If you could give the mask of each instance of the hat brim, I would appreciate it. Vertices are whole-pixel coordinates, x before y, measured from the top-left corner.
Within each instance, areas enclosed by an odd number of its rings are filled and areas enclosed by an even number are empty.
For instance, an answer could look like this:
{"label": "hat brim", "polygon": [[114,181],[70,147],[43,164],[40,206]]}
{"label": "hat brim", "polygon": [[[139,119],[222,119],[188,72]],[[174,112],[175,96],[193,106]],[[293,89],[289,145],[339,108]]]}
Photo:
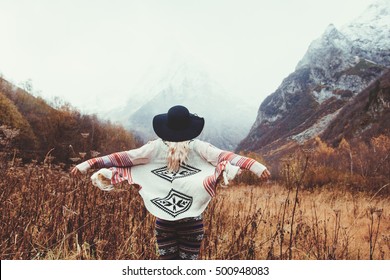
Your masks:
{"label": "hat brim", "polygon": [[154,131],[157,135],[157,136],[166,141],[174,142],[178,142],[190,140],[195,138],[200,135],[204,127],[204,118],[199,117],[195,115],[190,115],[190,122],[187,129],[180,130],[176,130],[169,128],[167,124],[168,122],[167,114],[158,114],[153,119],[153,127]]}

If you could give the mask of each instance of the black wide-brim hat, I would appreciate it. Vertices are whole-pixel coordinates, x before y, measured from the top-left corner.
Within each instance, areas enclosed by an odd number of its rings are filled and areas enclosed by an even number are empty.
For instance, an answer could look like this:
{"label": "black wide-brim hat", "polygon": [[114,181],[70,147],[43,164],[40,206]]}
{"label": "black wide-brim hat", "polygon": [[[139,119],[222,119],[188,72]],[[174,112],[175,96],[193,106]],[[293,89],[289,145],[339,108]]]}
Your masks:
{"label": "black wide-brim hat", "polygon": [[187,108],[181,105],[177,105],[169,109],[168,113],[156,115],[153,119],[153,128],[156,134],[162,139],[166,141],[175,142],[179,142],[183,141],[190,140],[197,137],[202,132],[204,125],[204,118],[199,117],[195,114],[191,114]]}

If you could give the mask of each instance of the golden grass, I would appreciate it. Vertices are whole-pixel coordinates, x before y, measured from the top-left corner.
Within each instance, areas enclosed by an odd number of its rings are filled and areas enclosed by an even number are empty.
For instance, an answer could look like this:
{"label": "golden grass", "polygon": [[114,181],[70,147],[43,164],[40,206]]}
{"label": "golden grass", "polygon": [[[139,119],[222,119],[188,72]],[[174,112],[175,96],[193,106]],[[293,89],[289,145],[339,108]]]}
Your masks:
{"label": "golden grass", "polygon": [[[311,191],[299,189],[298,197],[295,201],[295,190],[275,183],[254,186],[234,185],[226,189],[218,188],[218,195],[210,204],[204,215],[206,231],[201,253],[201,259],[384,259],[390,259],[389,241],[390,237],[389,198],[348,191],[338,187],[318,188]],[[81,179],[72,178],[58,167],[30,165],[0,171],[0,198],[1,228],[0,255],[1,259],[157,259],[154,231],[155,218],[146,211],[136,189],[124,184],[112,192],[104,192],[92,186],[87,175]]]}
{"label": "golden grass", "polygon": [[[353,193],[334,188],[324,188],[311,191],[300,190],[294,222],[292,225],[292,214],[295,197],[290,194],[288,198],[288,190],[280,185],[270,184],[265,184],[261,186],[236,186],[226,190],[221,188],[218,196],[210,206],[206,216],[208,232],[208,237],[205,241],[204,257],[215,259],[288,259],[290,247],[290,233],[291,242],[292,259],[370,259],[370,232],[369,227],[373,221],[371,241],[378,235],[372,258],[377,259],[389,259],[390,222],[388,212],[389,198],[376,198],[372,199],[364,193]],[[379,231],[377,226],[380,220]]]}

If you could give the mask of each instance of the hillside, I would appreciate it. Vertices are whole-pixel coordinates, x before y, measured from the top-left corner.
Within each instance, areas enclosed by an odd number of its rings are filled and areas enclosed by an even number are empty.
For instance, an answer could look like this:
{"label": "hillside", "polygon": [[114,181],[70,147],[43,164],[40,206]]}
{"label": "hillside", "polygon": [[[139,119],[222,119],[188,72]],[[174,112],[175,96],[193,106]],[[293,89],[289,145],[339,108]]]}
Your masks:
{"label": "hillside", "polygon": [[25,143],[25,149],[36,149],[36,141],[37,141],[30,125],[28,122],[18,110],[14,103],[9,99],[0,91],[0,124],[5,126],[14,128],[19,130],[19,136],[17,142],[21,143]]}
{"label": "hillside", "polygon": [[330,124],[322,134],[322,138],[328,142],[334,145],[338,144],[343,138],[348,140],[358,138],[364,140],[372,138],[382,134],[390,135],[390,70],[364,90],[351,102],[342,108],[342,109],[338,114],[337,119],[330,123]]}
{"label": "hillside", "polygon": [[[133,136],[122,127],[101,121],[95,116],[83,115],[69,105],[65,105],[60,108],[54,108],[47,103],[43,98],[36,97],[1,78],[0,79],[0,126],[18,130],[18,136],[12,139],[12,145],[4,143],[0,143],[0,149],[7,154],[16,149],[16,156],[28,160],[36,159],[42,161],[51,149],[51,158],[58,162],[69,163],[73,161],[80,161],[83,157],[88,158],[97,152],[104,154],[136,147],[139,143]],[[3,129],[0,133],[1,138],[7,140]]]}
{"label": "hillside", "polygon": [[[390,66],[390,33],[383,31],[390,29],[390,7],[388,0],[381,0],[368,7],[365,12],[350,23],[339,29],[330,24],[321,37],[311,43],[305,55],[297,65],[295,71],[285,78],[277,90],[266,98],[260,106],[257,117],[247,137],[242,140],[237,149],[239,151],[255,151],[273,157],[287,149],[300,145],[320,135],[342,121],[345,115],[339,115],[343,108],[352,102],[372,83],[384,75]],[[335,144],[344,136],[326,132],[326,141]],[[353,136],[346,133],[346,137],[355,137],[364,129],[355,129]],[[372,118],[365,124],[366,127],[375,126],[369,122]],[[382,123],[388,126],[388,122]],[[330,139],[334,136],[338,139]],[[360,110],[356,106],[355,110]]]}

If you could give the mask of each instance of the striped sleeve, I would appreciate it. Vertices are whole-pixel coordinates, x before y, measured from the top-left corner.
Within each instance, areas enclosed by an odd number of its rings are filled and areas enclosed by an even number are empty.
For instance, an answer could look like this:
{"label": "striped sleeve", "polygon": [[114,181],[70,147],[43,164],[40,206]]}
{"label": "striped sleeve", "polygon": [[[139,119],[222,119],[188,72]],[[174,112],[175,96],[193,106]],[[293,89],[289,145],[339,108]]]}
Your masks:
{"label": "striped sleeve", "polygon": [[228,161],[233,165],[238,166],[242,169],[250,170],[250,171],[259,176],[261,175],[266,168],[264,165],[251,158],[235,154],[231,152],[225,151],[224,151],[219,155],[218,162]]}
{"label": "striped sleeve", "polygon": [[134,165],[131,159],[130,153],[128,152],[118,152],[106,156],[95,158],[93,158],[87,161],[88,164],[90,168],[99,168],[120,167],[130,167]]}
{"label": "striped sleeve", "polygon": [[236,154],[232,152],[226,151],[219,149],[208,143],[198,140],[196,144],[196,149],[199,154],[207,161],[215,166],[224,161],[228,161],[231,164],[235,166],[239,166],[240,168],[249,170],[259,176],[260,176],[265,169],[267,168],[262,164],[251,158],[246,157]]}
{"label": "striped sleeve", "polygon": [[136,165],[145,164],[149,162],[152,156],[153,151],[154,147],[154,141],[152,141],[139,148],[127,151],[114,153],[106,156],[101,157],[93,158],[82,163],[76,166],[81,172],[85,172],[91,168],[99,168],[122,167],[130,167]]}
{"label": "striped sleeve", "polygon": [[112,167],[111,170],[112,170],[112,174],[111,183],[114,185],[120,183],[124,181],[128,181],[129,184],[133,184],[133,181],[131,173],[131,168],[129,167]]}

